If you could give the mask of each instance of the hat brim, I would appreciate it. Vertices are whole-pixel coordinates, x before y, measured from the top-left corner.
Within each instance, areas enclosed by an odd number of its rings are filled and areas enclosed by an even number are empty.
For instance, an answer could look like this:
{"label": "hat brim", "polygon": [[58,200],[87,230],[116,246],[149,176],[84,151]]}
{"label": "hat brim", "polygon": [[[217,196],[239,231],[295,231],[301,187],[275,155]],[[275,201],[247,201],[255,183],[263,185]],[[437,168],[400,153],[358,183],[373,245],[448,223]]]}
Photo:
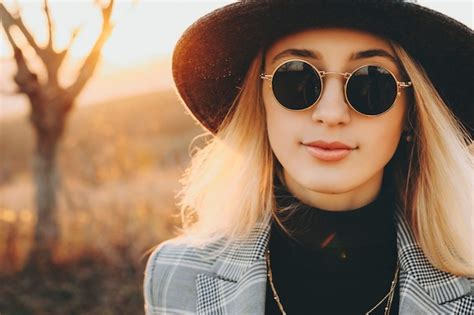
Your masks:
{"label": "hat brim", "polygon": [[285,34],[310,27],[346,27],[360,29],[396,41],[422,66],[440,95],[473,137],[474,131],[474,120],[472,111],[473,91],[473,74],[474,38],[473,31],[463,24],[443,14],[413,3],[406,3],[399,1],[360,1],[356,2],[326,1],[301,1],[291,4],[280,1],[248,1],[235,3],[220,8],[204,16],[191,25],[183,34],[175,46],[172,61],[172,70],[176,88],[183,102],[197,121],[211,133],[216,134],[221,123],[238,93],[249,66],[259,49]]}

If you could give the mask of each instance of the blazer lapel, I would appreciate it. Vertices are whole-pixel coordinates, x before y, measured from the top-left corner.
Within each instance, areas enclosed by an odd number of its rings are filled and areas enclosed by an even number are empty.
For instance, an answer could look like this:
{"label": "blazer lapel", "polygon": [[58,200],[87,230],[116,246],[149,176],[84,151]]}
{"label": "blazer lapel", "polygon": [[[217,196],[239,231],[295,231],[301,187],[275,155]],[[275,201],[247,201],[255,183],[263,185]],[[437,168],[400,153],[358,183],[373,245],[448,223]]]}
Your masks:
{"label": "blazer lapel", "polygon": [[400,295],[400,303],[402,304],[406,295],[413,294],[409,289],[403,290],[410,287],[408,279],[413,278],[424,290],[433,301],[440,304],[455,300],[469,293],[471,289],[471,285],[468,278],[454,275],[440,270],[434,267],[425,256],[422,250],[415,240],[414,235],[404,215],[400,211],[396,211],[398,259],[399,258],[401,269],[400,286],[401,290]]}
{"label": "blazer lapel", "polygon": [[[269,238],[271,223],[261,221],[254,227],[249,238],[233,242],[230,249],[218,257],[214,263],[211,272],[198,274],[196,279],[197,299],[197,314],[264,314],[266,282],[266,265],[264,257]],[[433,301],[440,304],[455,300],[469,293],[472,288],[469,279],[444,272],[432,266],[417,243],[405,216],[397,209],[395,216],[397,227],[397,240],[398,256],[400,263],[400,309],[403,309],[403,304],[406,297],[413,293],[410,288],[413,278]]]}
{"label": "blazer lapel", "polygon": [[262,221],[255,226],[247,239],[235,241],[228,250],[218,257],[212,267],[212,273],[202,273],[198,274],[196,279],[197,299],[197,306],[196,310],[197,314],[264,314],[265,301],[266,275],[266,265],[264,257],[269,238],[270,226],[269,222]]}

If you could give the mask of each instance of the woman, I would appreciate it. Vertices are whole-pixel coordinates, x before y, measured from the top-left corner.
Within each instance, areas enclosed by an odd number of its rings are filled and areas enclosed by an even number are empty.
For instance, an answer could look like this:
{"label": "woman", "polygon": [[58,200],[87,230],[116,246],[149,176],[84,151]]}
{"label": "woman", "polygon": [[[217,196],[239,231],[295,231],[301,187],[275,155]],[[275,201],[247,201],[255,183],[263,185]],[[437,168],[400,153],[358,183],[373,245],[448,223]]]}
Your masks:
{"label": "woman", "polygon": [[474,308],[472,229],[472,186],[473,160],[469,151],[474,125],[472,111],[472,60],[474,45],[472,30],[441,14],[406,1],[246,1],[228,5],[200,19],[183,34],[174,51],[173,70],[177,90],[192,116],[214,135],[194,156],[184,178],[180,204],[183,223],[181,235],[159,245],[149,258],[144,281],[145,308],[149,314],[471,314]]}

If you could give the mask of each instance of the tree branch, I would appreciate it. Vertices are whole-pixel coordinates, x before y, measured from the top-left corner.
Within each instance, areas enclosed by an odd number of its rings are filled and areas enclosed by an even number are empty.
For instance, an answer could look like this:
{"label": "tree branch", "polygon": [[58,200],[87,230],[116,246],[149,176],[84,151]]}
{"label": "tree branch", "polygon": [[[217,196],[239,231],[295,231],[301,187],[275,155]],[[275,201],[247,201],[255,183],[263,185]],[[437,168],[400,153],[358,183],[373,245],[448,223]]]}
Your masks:
{"label": "tree branch", "polygon": [[38,45],[31,34],[23,23],[20,13],[16,13],[16,17],[9,12],[4,6],[3,4],[0,4],[0,16],[4,27],[7,31],[13,26],[17,26],[25,37],[30,45],[35,51],[38,56],[42,61],[46,69],[49,83],[53,86],[58,87],[58,72],[61,65],[67,52],[56,53],[53,48],[53,40],[54,28],[49,8],[48,1],[44,0],[44,10],[47,18],[48,28],[48,36],[49,36],[47,45],[44,49]]}
{"label": "tree branch", "polygon": [[14,40],[10,33],[10,29],[9,28],[6,24],[6,19],[3,18],[2,10],[3,4],[0,3],[0,15],[3,27],[7,36],[7,38],[14,51],[17,49],[20,49]]}
{"label": "tree branch", "polygon": [[47,18],[48,34],[48,40],[47,47],[49,50],[53,50],[53,28],[51,16],[49,8],[48,0],[44,0],[44,8],[45,14]]}
{"label": "tree branch", "polygon": [[[2,19],[2,25],[5,30],[6,35],[9,42],[13,49],[14,53],[14,58],[16,62],[17,68],[17,72],[15,76],[14,75],[14,80],[17,85],[17,93],[25,93],[29,95],[31,93],[38,90],[40,87],[37,75],[30,70],[24,58],[23,54],[21,50],[15,42],[10,32],[10,29],[6,28],[4,23],[5,19]],[[0,12],[1,8],[2,4],[0,4]]]}
{"label": "tree branch", "polygon": [[69,50],[73,44],[77,37],[80,31],[80,28],[78,27],[74,29],[72,33],[69,41],[65,50]]}
{"label": "tree branch", "polygon": [[31,71],[27,65],[22,52],[20,49],[15,49],[14,52],[15,58],[18,68],[17,73],[14,78],[15,81],[21,92],[26,94],[29,96],[35,95],[41,88],[37,75]]}
{"label": "tree branch", "polygon": [[75,82],[66,89],[68,94],[71,99],[74,99],[82,90],[87,82],[93,74],[99,60],[101,50],[103,46],[113,30],[113,26],[110,19],[114,4],[114,0],[111,0],[108,5],[102,6],[102,14],[103,18],[102,29],[94,45],[89,54],[84,61]]}
{"label": "tree branch", "polygon": [[25,37],[28,42],[38,55],[38,56],[42,57],[43,51],[41,47],[39,47],[33,37],[24,24],[19,13],[17,17],[15,17],[8,11],[2,3],[0,3],[0,16],[3,25],[6,30],[9,30],[11,26],[17,26]]}
{"label": "tree branch", "polygon": [[77,28],[75,28],[72,33],[68,43],[64,49],[58,53],[61,59],[61,63],[63,58],[64,59],[67,54],[72,46],[79,33],[80,29],[79,27]]}

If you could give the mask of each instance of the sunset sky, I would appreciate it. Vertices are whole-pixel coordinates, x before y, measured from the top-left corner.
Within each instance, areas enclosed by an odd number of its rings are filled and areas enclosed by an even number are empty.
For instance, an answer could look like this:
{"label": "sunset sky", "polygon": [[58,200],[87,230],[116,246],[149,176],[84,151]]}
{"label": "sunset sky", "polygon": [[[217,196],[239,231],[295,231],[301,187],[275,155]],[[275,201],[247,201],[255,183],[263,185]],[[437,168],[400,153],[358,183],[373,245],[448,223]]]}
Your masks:
{"label": "sunset sky", "polygon": [[[170,54],[175,43],[179,36],[194,20],[218,7],[235,1],[184,0],[117,0],[113,18],[116,24],[116,28],[103,50],[103,55],[108,62],[120,65],[128,65],[145,61],[160,55]],[[74,57],[84,56],[89,50],[100,28],[101,17],[98,9],[93,5],[93,1],[81,0],[67,0],[57,1],[51,0],[50,4],[51,10],[56,26],[56,42],[58,48],[65,46],[73,29],[79,26],[83,27],[71,52]],[[424,0],[420,3],[449,15],[472,27],[474,7],[471,0],[457,1]],[[42,0],[20,0],[21,12],[25,22],[42,43],[46,38],[45,18],[42,14]],[[0,40],[0,56],[11,56],[11,51],[3,31]],[[12,9],[14,1],[8,0],[3,2]]]}
{"label": "sunset sky", "polygon": [[[176,42],[185,29],[198,18],[219,7],[235,1],[218,0],[116,0],[116,4],[112,17],[116,27],[102,50],[103,60],[98,77],[103,77],[108,72],[129,71],[120,78],[124,88],[115,88],[105,92],[99,83],[105,81],[95,78],[98,85],[90,84],[81,97],[83,103],[95,102],[101,99],[122,96],[130,91],[137,93],[147,89],[152,90],[172,84],[169,66],[157,77],[151,77],[151,71],[159,72],[153,68],[147,68],[146,64],[160,60],[161,64],[155,67],[162,67],[163,63],[169,63],[171,53]],[[56,29],[55,40],[55,48],[59,49],[65,47],[73,30],[80,27],[80,32],[70,52],[71,60],[78,60],[87,54],[92,46],[100,30],[101,16],[94,0],[50,0],[50,9]],[[17,0],[24,22],[37,39],[40,45],[45,43],[47,34],[42,0]],[[419,3],[450,16],[473,28],[474,5],[472,0],[443,0],[420,0]],[[6,84],[12,75],[11,61],[9,67],[7,60],[11,60],[12,53],[2,27],[0,33],[0,59],[2,66],[0,73],[0,84],[4,86],[2,90],[8,89],[11,84]],[[17,100],[4,95],[0,92],[0,116],[14,109],[15,111],[21,107],[16,105]],[[2,0],[11,12],[15,7],[15,0]],[[20,36],[16,36],[20,47],[25,47],[25,40]],[[133,80],[127,79],[132,71],[135,76]],[[137,78],[146,83],[137,82]]]}
{"label": "sunset sky", "polygon": [[[140,63],[158,56],[170,54],[175,43],[179,36],[194,20],[218,7],[234,1],[185,1],[117,0],[112,17],[116,27],[103,50],[103,55],[107,62],[119,65],[127,65]],[[89,51],[100,29],[101,18],[99,9],[94,5],[94,1],[80,0],[73,1],[69,0],[55,1],[50,1],[51,13],[55,21],[56,29],[55,41],[59,49],[68,43],[72,29],[83,26],[71,51],[72,57],[82,57]],[[42,44],[46,39],[47,35],[42,7],[43,0],[20,1],[21,13],[24,21]],[[0,40],[0,53],[2,57],[11,56],[12,52],[2,29]],[[14,9],[14,1],[5,1],[9,9]]]}

